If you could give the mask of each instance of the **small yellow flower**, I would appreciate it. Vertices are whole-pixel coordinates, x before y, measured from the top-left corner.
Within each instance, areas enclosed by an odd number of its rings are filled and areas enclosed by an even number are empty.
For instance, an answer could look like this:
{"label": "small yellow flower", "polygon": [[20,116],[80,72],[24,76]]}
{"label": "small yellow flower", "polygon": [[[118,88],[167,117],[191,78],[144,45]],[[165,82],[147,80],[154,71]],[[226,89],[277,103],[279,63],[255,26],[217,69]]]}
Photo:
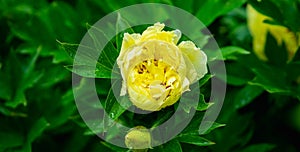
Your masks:
{"label": "small yellow flower", "polygon": [[125,144],[129,149],[138,150],[145,150],[149,148],[151,148],[151,136],[150,131],[146,128],[142,126],[138,126],[134,128],[133,128],[126,134],[125,139]]}
{"label": "small yellow flower", "polygon": [[297,41],[297,37],[295,33],[291,32],[288,28],[282,26],[269,24],[262,22],[265,20],[270,20],[272,19],[258,12],[250,5],[248,5],[247,7],[247,11],[248,19],[247,17],[248,27],[253,38],[253,49],[255,54],[262,60],[267,60],[267,58],[264,52],[265,43],[266,43],[267,32],[271,32],[270,33],[276,40],[278,45],[282,45],[283,41],[285,43],[287,51],[288,51],[288,58],[291,60],[300,45],[300,41]]}
{"label": "small yellow flower", "polygon": [[120,54],[117,60],[117,63],[120,69],[123,80],[123,82],[120,95],[122,96],[128,93],[131,101],[136,106],[141,109],[151,111],[158,111],[163,108],[175,104],[180,97],[182,93],[189,90],[189,85],[197,81],[207,73],[207,58],[204,52],[197,48],[193,42],[189,41],[184,41],[177,45],[177,43],[181,37],[181,33],[179,30],[169,31],[163,31],[165,24],[157,23],[149,27],[141,34],[136,33],[132,34],[125,33],[124,36],[121,49]]}

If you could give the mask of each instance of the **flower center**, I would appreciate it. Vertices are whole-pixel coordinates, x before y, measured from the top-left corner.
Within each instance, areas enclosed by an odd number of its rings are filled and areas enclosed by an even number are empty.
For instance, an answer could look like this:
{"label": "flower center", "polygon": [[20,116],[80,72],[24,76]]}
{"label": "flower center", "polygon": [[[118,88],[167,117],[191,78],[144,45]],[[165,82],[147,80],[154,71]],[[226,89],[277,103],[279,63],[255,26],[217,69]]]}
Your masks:
{"label": "flower center", "polygon": [[150,60],[145,60],[134,67],[130,74],[128,83],[129,83],[133,86],[135,86],[134,89],[137,92],[144,95],[149,96],[153,99],[157,101],[162,101],[169,98],[171,96],[176,93],[180,92],[178,88],[181,86],[181,81],[179,76],[175,69],[174,69],[169,65],[165,63],[160,59],[161,60],[152,59],[148,59]]}

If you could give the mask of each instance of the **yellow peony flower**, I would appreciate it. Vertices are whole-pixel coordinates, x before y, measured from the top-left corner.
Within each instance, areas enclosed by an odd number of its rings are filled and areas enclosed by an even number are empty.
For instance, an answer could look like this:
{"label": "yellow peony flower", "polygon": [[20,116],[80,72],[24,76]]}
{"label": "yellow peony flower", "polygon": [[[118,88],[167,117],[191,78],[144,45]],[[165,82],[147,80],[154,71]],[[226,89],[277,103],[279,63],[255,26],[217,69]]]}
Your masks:
{"label": "yellow peony flower", "polygon": [[121,49],[120,54],[117,60],[117,63],[120,69],[123,80],[123,82],[120,95],[122,96],[128,93],[131,101],[136,106],[141,109],[151,111],[158,111],[163,108],[175,104],[180,97],[182,93],[189,90],[189,85],[197,81],[207,73],[207,57],[204,52],[197,48],[193,42],[189,41],[184,41],[177,45],[177,43],[181,37],[181,33],[179,30],[169,31],[163,31],[165,24],[157,23],[149,27],[141,34],[136,33],[132,34],[125,33],[124,36]]}
{"label": "yellow peony flower", "polygon": [[146,152],[146,149],[151,148],[151,136],[150,131],[146,128],[142,126],[138,126],[133,128],[126,134],[125,139],[125,144],[129,149],[138,150],[145,150]]}
{"label": "yellow peony flower", "polygon": [[288,51],[288,58],[291,60],[300,45],[300,42],[297,42],[297,38],[296,34],[292,32],[287,28],[283,26],[275,25],[268,24],[263,22],[265,20],[270,20],[272,19],[258,12],[250,5],[248,5],[247,7],[247,11],[248,19],[247,17],[248,27],[253,38],[253,49],[255,54],[262,60],[267,60],[267,58],[264,52],[265,45],[266,41],[267,33],[268,32],[275,38],[278,44],[278,45],[282,45],[283,41],[285,43],[287,51]]}

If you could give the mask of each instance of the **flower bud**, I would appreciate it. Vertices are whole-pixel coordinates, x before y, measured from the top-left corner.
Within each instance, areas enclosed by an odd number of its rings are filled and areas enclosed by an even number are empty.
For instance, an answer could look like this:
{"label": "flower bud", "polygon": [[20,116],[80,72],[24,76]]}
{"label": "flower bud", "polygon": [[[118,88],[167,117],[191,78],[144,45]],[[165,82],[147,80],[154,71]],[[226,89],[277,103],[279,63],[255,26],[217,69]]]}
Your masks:
{"label": "flower bud", "polygon": [[142,126],[138,126],[134,128],[133,128],[126,134],[125,139],[125,145],[130,149],[132,149],[136,151],[138,150],[140,151],[144,150],[145,151],[149,148],[151,148],[151,136],[150,131],[146,128]]}

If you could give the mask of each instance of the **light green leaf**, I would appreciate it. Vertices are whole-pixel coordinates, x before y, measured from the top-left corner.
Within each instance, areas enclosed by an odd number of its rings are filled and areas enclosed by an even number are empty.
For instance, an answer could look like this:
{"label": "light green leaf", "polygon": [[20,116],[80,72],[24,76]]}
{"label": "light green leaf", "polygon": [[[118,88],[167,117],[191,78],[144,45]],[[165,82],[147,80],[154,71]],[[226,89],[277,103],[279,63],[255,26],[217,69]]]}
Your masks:
{"label": "light green leaf", "polygon": [[221,48],[222,55],[224,60],[236,60],[238,57],[238,55],[245,55],[250,54],[250,52],[242,48],[235,46],[229,46]]}
{"label": "light green leaf", "polygon": [[[119,76],[119,72],[117,71],[112,71],[112,63],[110,62],[106,62],[108,61],[108,57],[100,62],[99,61],[93,54],[95,54],[95,49],[91,48],[92,47],[76,44],[71,44],[58,41],[57,41],[72,58],[75,58],[78,46],[79,48],[85,51],[81,51],[76,58],[76,65],[71,65],[65,66],[67,69],[81,76],[91,78],[115,78]],[[105,55],[99,55],[102,56],[107,56],[103,53],[101,53]],[[112,72],[116,74],[112,75]],[[105,52],[107,51],[103,51],[101,52]],[[92,64],[97,64],[95,65]]]}
{"label": "light green leaf", "polygon": [[[121,80],[116,80],[112,85],[112,86],[109,91],[109,92],[105,101],[105,109],[109,116],[114,120],[118,118],[122,113],[126,111],[126,108],[130,107],[131,106],[131,102],[130,102],[128,97],[126,96],[118,97],[118,99],[116,98],[119,94],[119,92],[116,92],[116,96],[115,93],[114,95],[113,88],[121,88]],[[120,104],[118,103],[122,103],[122,107]],[[123,107],[124,105],[125,107]],[[121,101],[118,101],[119,100]]]}
{"label": "light green leaf", "polygon": [[[127,21],[123,18],[122,17],[120,13],[118,13],[118,15],[116,25],[116,33],[117,31],[116,35],[117,33],[116,38],[116,42],[117,50],[120,50],[121,48],[122,39],[123,37],[123,32],[119,30],[122,29],[126,29],[126,27],[131,27]],[[131,28],[130,28],[125,31],[131,34],[136,32]],[[121,32],[122,32],[122,33],[118,33]]]}
{"label": "light green leaf", "polygon": [[106,98],[104,105],[105,111],[103,121],[104,130],[110,129],[109,128],[113,125],[114,125],[116,119],[118,119],[126,110],[128,108],[132,105],[128,97],[129,96],[119,96],[120,92],[120,90],[114,93],[113,89],[117,89],[121,88],[121,80],[115,80],[115,82],[113,82],[111,87]]}
{"label": "light green leaf", "polygon": [[[98,62],[105,66],[109,68],[111,68],[113,67],[119,53],[119,51],[115,48],[114,44],[110,41],[108,39],[105,33],[105,32],[94,26],[87,24],[88,32],[89,35],[93,42],[93,45],[95,46],[89,46],[91,47],[98,52],[102,52],[101,53],[98,59]],[[103,50],[100,50],[100,48],[103,48]],[[104,43],[108,42],[107,43],[107,44]]]}
{"label": "light green leaf", "polygon": [[197,5],[195,5],[197,11],[195,14],[206,26],[210,25],[216,18],[227,13],[233,9],[238,7],[245,3],[247,1],[245,0],[209,0],[205,1],[196,1],[198,2]]}
{"label": "light green leaf", "polygon": [[206,101],[205,103],[204,95],[202,94],[200,94],[200,97],[198,105],[196,109],[198,111],[202,111],[206,110],[214,104],[211,102],[207,103]]}
{"label": "light green leaf", "polygon": [[[66,69],[74,73],[84,77],[91,78],[118,78],[117,75],[118,74],[110,74],[112,73],[109,69],[105,68],[102,66],[97,66],[100,67],[95,69],[95,67],[86,65],[68,65],[70,66],[65,66]],[[114,76],[116,77],[111,77]]]}
{"label": "light green leaf", "polygon": [[204,77],[199,80],[199,87],[201,87],[207,83],[213,76],[214,78],[214,75],[210,74],[206,74]]}

